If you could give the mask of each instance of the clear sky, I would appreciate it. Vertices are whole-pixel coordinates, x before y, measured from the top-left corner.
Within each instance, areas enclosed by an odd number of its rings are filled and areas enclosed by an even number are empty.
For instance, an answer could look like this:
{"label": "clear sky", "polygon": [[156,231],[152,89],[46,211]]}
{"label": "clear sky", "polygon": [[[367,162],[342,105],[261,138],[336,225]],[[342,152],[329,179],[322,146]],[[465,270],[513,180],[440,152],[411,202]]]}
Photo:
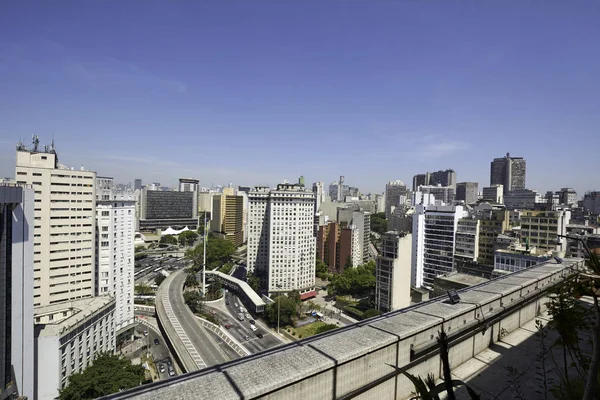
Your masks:
{"label": "clear sky", "polygon": [[600,187],[600,1],[555,0],[475,1],[276,0],[210,1],[0,1],[0,176],[14,177],[15,142],[37,133],[44,144],[55,138],[61,162],[76,167],[83,166],[126,183],[139,176],[146,182],[175,183],[179,177],[197,177],[203,186],[230,183],[237,185],[271,184],[305,175],[307,182],[323,181],[327,184],[345,174],[347,184],[369,191],[383,191],[386,181],[400,179],[410,185],[414,174],[449,168],[456,169],[459,181],[478,181],[482,187],[489,184],[489,161],[508,152],[527,159],[527,187],[542,191],[570,186],[581,192]]}

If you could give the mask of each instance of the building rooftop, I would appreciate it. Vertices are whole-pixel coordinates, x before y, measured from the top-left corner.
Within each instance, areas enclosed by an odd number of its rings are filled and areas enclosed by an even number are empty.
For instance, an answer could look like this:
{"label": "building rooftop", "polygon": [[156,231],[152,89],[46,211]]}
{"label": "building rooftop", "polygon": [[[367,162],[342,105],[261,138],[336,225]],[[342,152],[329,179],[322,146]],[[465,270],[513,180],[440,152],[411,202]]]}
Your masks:
{"label": "building rooftop", "polygon": [[65,318],[53,322],[45,323],[43,329],[40,331],[39,336],[54,336],[59,335],[75,326],[108,305],[115,302],[114,298],[107,296],[101,296],[82,299],[43,306],[34,307],[34,317],[41,317],[47,315],[55,315],[58,313],[68,313]]}
{"label": "building rooftop", "polygon": [[481,284],[489,281],[488,279],[473,275],[462,273],[455,273],[450,275],[444,276],[438,276],[437,279],[443,279],[447,281],[454,282],[471,286]]}

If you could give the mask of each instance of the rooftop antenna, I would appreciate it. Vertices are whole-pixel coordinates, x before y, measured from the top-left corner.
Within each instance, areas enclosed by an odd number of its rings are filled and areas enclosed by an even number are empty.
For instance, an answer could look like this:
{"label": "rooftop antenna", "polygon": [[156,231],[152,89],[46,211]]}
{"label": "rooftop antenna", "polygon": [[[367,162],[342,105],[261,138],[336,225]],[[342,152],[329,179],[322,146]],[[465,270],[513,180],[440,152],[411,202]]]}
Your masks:
{"label": "rooftop antenna", "polygon": [[33,150],[34,152],[38,152],[39,140],[39,139],[38,135],[33,135],[33,144],[34,148]]}

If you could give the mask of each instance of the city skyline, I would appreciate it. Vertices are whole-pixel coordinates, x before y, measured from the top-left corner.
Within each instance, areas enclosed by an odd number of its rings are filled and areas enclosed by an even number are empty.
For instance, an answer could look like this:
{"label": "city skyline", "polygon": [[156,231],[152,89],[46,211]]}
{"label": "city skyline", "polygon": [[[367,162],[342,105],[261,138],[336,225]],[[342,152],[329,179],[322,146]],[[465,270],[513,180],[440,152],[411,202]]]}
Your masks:
{"label": "city skyline", "polygon": [[[204,185],[231,182],[242,185],[275,184],[304,174],[308,182],[335,180],[340,175],[364,192],[382,192],[387,181],[402,179],[407,185],[415,174],[449,168],[457,170],[458,182],[471,181],[488,186],[490,161],[507,153],[527,159],[527,187],[543,192],[569,186],[581,193],[600,187],[599,178],[582,172],[598,170],[599,164],[594,152],[599,142],[600,113],[595,99],[600,85],[594,74],[600,68],[600,57],[589,50],[600,35],[598,4],[553,2],[541,6],[519,2],[496,4],[358,3],[341,7],[334,2],[320,5],[234,2],[232,6],[216,2],[148,5],[142,8],[133,3],[108,4],[71,2],[68,8],[41,2],[27,8],[8,2],[0,15],[2,95],[0,173],[10,177],[14,172],[14,143],[38,133],[45,143],[54,138],[63,162],[75,167],[84,166],[122,182],[138,177],[174,186],[180,176],[196,177]],[[548,162],[559,157],[564,163]]]}

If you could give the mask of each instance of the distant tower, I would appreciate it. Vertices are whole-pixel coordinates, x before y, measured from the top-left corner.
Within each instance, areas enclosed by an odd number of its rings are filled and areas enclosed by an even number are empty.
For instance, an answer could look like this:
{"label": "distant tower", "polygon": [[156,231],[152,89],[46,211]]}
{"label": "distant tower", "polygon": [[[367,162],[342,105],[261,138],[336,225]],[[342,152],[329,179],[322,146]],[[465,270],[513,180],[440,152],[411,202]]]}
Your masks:
{"label": "distant tower", "polygon": [[504,186],[504,193],[519,189],[525,189],[526,181],[526,160],[522,157],[511,157],[509,152],[504,158],[496,158],[491,162],[490,175],[490,186],[500,184]]}
{"label": "distant tower", "polygon": [[343,201],[343,190],[344,176],[340,176],[338,184],[337,200],[339,202]]}
{"label": "distant tower", "polygon": [[300,176],[298,181],[299,185],[304,186],[305,186],[305,180],[304,176]]}

